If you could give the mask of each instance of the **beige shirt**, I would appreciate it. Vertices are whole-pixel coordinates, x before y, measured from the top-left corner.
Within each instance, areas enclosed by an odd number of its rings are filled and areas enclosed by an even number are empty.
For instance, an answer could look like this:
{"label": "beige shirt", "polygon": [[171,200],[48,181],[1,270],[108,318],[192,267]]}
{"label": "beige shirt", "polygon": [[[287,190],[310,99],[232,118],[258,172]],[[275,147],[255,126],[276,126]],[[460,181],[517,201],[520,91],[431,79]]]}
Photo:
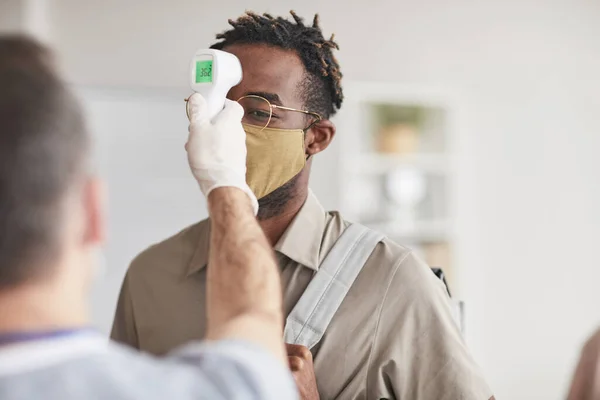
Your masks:
{"label": "beige shirt", "polygon": [[[313,350],[318,388],[322,399],[487,400],[493,396],[479,369],[466,348],[454,321],[444,286],[425,264],[406,248],[386,239],[377,246],[351,288],[320,342]],[[119,301],[112,334],[113,339],[155,354],[162,354],[190,340],[203,338],[205,330],[205,298],[206,270],[210,223],[203,221],[142,252],[132,263],[125,279]],[[304,206],[275,247],[281,269],[285,314],[289,313],[299,299],[327,253],[348,224],[337,212],[326,213],[311,193]]]}

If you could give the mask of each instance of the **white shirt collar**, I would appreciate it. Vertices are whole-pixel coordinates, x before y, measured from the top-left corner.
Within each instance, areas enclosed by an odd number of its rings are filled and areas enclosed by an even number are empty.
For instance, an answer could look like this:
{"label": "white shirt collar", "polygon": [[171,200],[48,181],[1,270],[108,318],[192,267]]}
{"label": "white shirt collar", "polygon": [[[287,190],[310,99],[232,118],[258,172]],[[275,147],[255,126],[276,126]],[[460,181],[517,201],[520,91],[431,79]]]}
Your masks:
{"label": "white shirt collar", "polygon": [[94,332],[83,332],[81,333],[62,337],[42,339],[33,341],[22,342],[4,346],[0,346],[0,377],[9,375],[29,372],[39,369],[62,363],[73,359],[106,352],[108,348],[109,339]]}

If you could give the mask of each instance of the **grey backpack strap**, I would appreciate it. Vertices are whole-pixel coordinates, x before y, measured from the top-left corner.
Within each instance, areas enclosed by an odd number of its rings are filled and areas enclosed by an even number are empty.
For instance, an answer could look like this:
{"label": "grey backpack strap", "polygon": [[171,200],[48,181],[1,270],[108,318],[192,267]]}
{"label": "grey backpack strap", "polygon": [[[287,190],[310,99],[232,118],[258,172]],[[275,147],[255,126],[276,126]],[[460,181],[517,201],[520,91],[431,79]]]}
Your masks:
{"label": "grey backpack strap", "polygon": [[359,224],[351,224],[344,231],[328,254],[296,305],[292,310],[287,318],[284,333],[284,339],[286,343],[305,345],[310,349],[320,341],[328,326],[362,268],[378,243],[383,239],[384,235],[373,231]]}

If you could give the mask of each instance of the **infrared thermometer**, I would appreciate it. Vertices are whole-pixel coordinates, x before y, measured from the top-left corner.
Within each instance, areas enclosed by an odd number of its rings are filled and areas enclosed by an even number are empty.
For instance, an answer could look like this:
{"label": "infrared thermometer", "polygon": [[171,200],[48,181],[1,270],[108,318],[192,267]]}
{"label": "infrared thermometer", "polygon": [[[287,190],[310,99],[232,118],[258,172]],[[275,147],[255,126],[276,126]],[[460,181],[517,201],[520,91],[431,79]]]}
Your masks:
{"label": "infrared thermometer", "polygon": [[[242,76],[242,70],[240,61],[235,55],[223,51],[211,49],[200,49],[195,53],[190,64],[190,85],[192,90],[202,95],[206,100],[208,107],[211,121],[224,107],[226,96],[230,89],[241,82]],[[189,111],[186,104],[187,115],[189,119]]]}

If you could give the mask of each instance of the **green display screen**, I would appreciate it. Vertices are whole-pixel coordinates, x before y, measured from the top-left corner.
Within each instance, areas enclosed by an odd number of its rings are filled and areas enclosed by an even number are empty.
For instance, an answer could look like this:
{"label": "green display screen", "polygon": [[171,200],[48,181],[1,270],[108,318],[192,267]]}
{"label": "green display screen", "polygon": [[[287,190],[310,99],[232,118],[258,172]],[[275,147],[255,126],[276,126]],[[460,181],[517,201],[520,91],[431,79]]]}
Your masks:
{"label": "green display screen", "polygon": [[212,71],[213,61],[211,60],[205,60],[201,61],[196,61],[196,74],[195,83],[212,83],[213,79]]}

